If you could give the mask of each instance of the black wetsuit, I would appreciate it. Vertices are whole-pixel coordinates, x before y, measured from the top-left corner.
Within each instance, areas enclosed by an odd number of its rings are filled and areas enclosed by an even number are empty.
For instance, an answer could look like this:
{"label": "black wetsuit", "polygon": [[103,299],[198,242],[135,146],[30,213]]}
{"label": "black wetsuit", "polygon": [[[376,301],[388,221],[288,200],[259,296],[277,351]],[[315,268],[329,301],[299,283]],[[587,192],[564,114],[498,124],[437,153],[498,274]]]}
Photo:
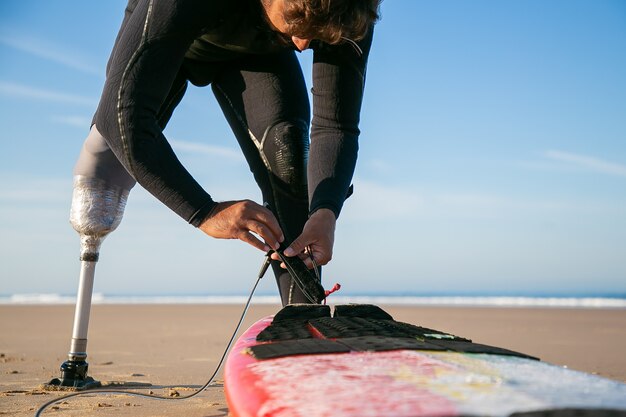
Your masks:
{"label": "black wetsuit", "polygon": [[[237,138],[263,194],[264,202],[277,216],[287,240],[293,240],[300,233],[309,214],[320,208],[329,208],[338,216],[348,192],[357,157],[359,131],[358,126],[371,33],[359,45],[360,49],[349,43],[333,46],[313,41],[313,116],[311,120],[307,91],[293,45],[285,44],[265,21],[260,0],[130,0],[107,67],[107,78],[94,123],[115,155],[135,180],[189,223],[198,226],[216,204],[178,160],[162,132],[175,107],[182,98],[188,82],[201,86],[210,84]],[[284,304],[288,289],[279,281]],[[290,302],[303,301],[297,297],[287,297]]]}

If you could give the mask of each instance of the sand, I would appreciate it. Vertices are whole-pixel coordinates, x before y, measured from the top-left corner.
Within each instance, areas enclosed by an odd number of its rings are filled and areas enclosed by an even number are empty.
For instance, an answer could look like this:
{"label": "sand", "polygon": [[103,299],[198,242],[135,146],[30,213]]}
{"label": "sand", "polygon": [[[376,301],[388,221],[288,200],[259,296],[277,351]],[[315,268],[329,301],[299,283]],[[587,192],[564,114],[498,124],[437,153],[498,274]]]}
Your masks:
{"label": "sand", "polygon": [[[140,390],[166,396],[189,394],[205,383],[214,369],[241,312],[240,305],[95,305],[92,310],[88,350],[89,374],[102,381],[119,381],[127,383],[151,383],[151,387]],[[496,345],[536,356],[548,362],[626,382],[626,310],[411,307],[384,307],[398,320],[446,331],[470,338],[477,342]],[[73,306],[6,306],[0,306],[0,415],[31,416],[40,405],[63,394],[43,391],[37,386],[59,375],[58,367],[66,359],[73,317]],[[81,397],[69,399],[46,411],[43,415],[70,416],[156,416],[215,417],[228,415],[221,373],[216,385],[192,399],[183,401],[156,401],[122,395]],[[279,306],[253,305],[244,324],[245,328],[261,317],[274,313]]]}

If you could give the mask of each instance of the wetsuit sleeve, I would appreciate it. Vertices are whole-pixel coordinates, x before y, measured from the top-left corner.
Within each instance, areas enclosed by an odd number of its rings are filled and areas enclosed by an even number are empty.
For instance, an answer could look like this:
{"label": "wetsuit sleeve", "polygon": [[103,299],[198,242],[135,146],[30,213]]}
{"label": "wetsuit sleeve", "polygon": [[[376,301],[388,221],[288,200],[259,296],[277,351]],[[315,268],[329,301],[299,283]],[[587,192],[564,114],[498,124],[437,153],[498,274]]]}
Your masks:
{"label": "wetsuit sleeve", "polygon": [[321,208],[328,208],[338,216],[346,198],[357,160],[360,112],[363,95],[367,60],[374,32],[370,31],[367,37],[358,44],[363,53],[358,53],[353,45],[346,43],[334,46],[324,45],[314,50],[313,71],[313,115],[312,119],[310,157],[308,168],[308,177],[310,208],[311,213]]}
{"label": "wetsuit sleeve", "polygon": [[94,118],[96,125],[119,160],[138,183],[184,219],[197,227],[216,204],[178,160],[163,134],[158,122],[159,113],[179,71],[186,51],[210,16],[210,0],[130,0],[128,10],[108,64],[106,81],[98,109]]}

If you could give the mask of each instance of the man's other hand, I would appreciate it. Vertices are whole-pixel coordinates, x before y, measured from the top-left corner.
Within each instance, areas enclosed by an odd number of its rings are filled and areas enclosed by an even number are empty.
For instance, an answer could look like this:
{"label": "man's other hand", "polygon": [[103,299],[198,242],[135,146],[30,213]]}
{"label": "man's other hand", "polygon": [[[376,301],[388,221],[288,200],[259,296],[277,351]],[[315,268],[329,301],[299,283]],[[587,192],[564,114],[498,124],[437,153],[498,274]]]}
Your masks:
{"label": "man's other hand", "polygon": [[271,249],[277,249],[284,238],[278,222],[273,213],[263,206],[249,200],[220,202],[198,228],[213,238],[228,239],[239,239],[265,252]]}
{"label": "man's other hand", "polygon": [[[313,257],[315,261],[318,265],[326,265],[332,258],[336,220],[335,214],[330,209],[320,209],[313,213],[304,226],[302,234],[292,242],[290,246],[284,250],[284,255],[289,257],[298,255],[305,262],[306,266],[310,269],[314,267],[309,255]],[[276,260],[280,260],[277,254],[273,252],[272,259]],[[310,252],[305,254],[305,250],[308,246]],[[280,265],[285,268],[284,264]]]}

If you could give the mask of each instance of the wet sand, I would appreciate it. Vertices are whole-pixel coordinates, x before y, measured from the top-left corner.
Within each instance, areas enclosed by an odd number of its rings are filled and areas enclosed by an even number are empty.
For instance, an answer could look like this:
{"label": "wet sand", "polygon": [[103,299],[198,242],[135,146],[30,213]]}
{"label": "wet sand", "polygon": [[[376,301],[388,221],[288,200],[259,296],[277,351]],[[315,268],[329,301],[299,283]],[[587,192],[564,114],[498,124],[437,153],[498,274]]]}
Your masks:
{"label": "wet sand", "polygon": [[[241,312],[241,305],[95,305],[92,310],[88,349],[89,374],[99,380],[129,383],[150,383],[150,387],[137,390],[165,396],[185,395],[191,393],[204,384],[214,369]],[[548,362],[626,382],[626,310],[427,307],[387,306],[386,310],[397,320],[442,330],[472,339],[476,342],[495,345],[526,353]],[[58,367],[66,359],[71,333],[74,306],[0,306],[0,415],[32,416],[39,405],[64,393],[43,391],[38,386],[59,375]],[[215,385],[192,399],[183,401],[157,401],[122,395],[81,397],[69,399],[47,410],[43,415],[72,416],[155,416],[216,417],[229,415],[220,374]],[[259,318],[275,313],[279,306],[253,305],[244,324],[243,330]]]}

